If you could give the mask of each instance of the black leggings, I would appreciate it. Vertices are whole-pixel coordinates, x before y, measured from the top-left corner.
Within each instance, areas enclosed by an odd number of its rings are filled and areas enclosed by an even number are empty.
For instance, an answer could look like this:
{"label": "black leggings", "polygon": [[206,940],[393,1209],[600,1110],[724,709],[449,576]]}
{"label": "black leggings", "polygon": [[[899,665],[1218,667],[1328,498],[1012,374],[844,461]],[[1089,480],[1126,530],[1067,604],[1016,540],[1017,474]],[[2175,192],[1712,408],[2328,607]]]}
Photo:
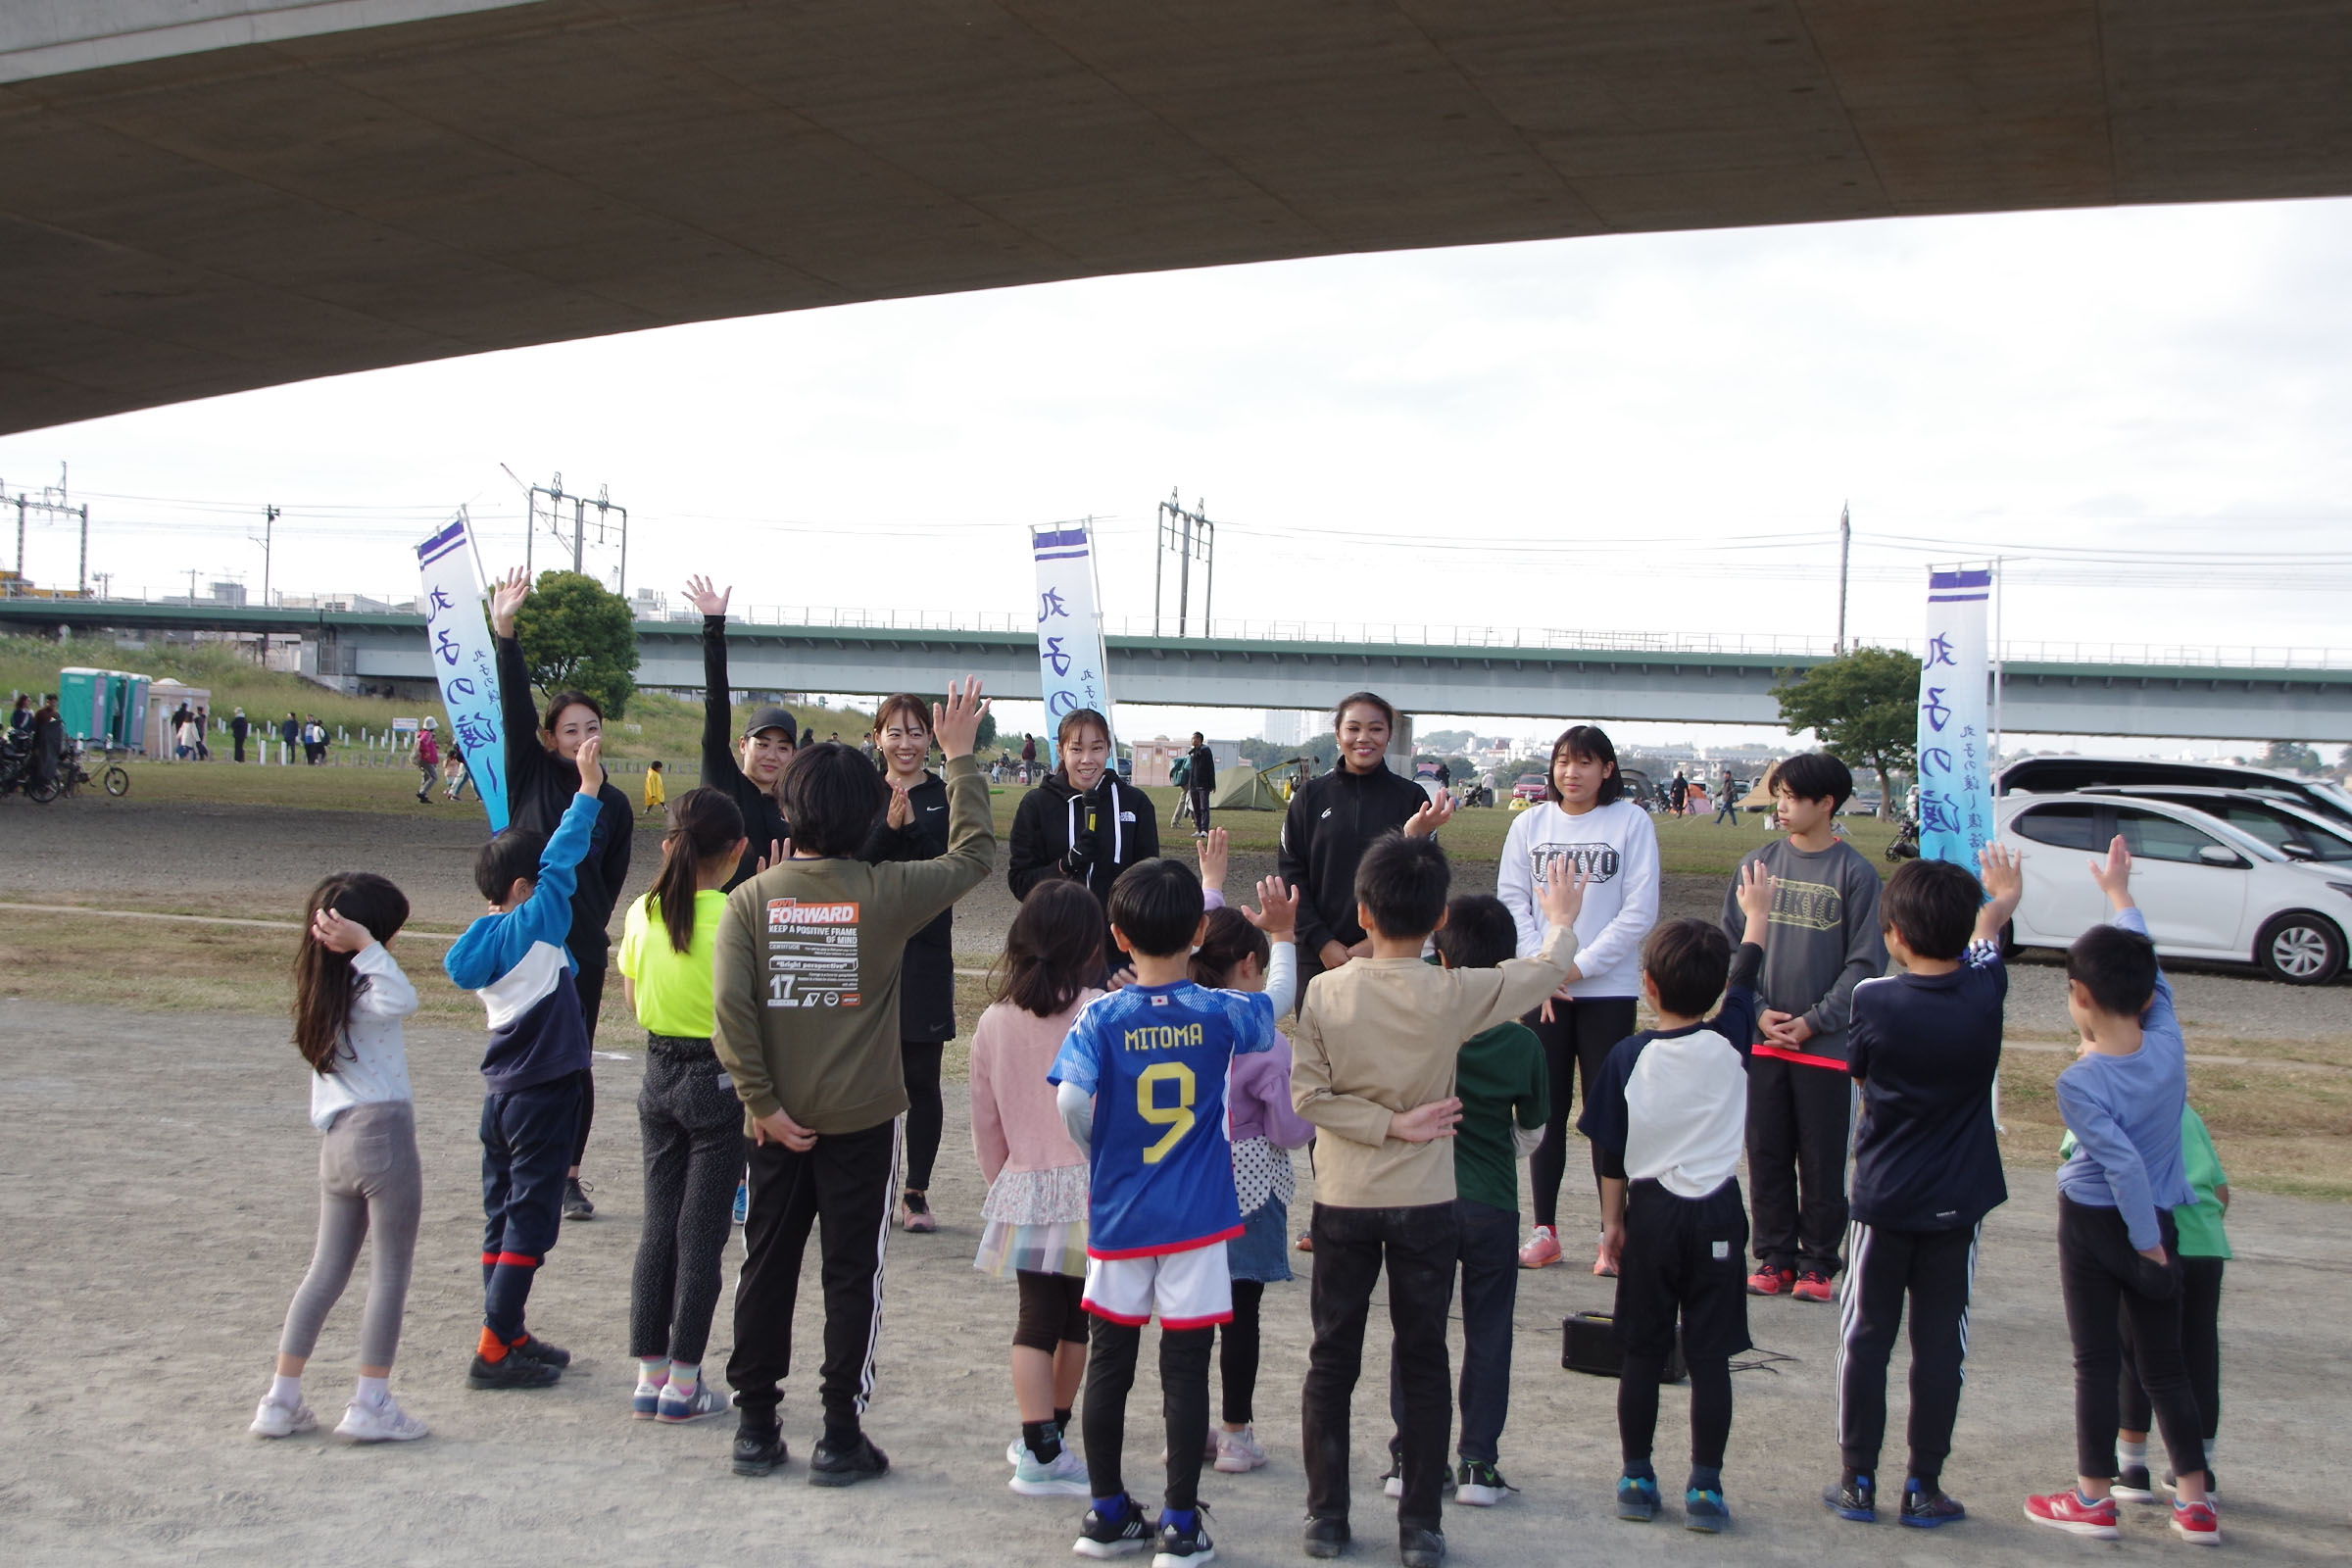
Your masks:
{"label": "black leggings", "polygon": [[[2218,1339],[2218,1314],[2226,1263],[2221,1257],[2183,1255],[2179,1259],[2182,1277],[2180,1323],[2181,1352],[2197,1406],[2201,1436],[2209,1444],[2217,1437],[2220,1406],[2220,1356]],[[2119,1390],[2120,1428],[2147,1432],[2154,1418],[2150,1398],[2139,1378],[2136,1352],[2130,1315],[2124,1312],[2119,1323],[2123,1336],[2123,1359]]]}
{"label": "black leggings", "polygon": [[[1527,1013],[1523,1021],[1536,1032],[1544,1049],[1550,1109],[1544,1140],[1529,1160],[1535,1224],[1556,1228],[1557,1200],[1567,1164],[1566,1144],[1575,1099],[1575,1078],[1580,1076],[1587,1097],[1612,1047],[1636,1031],[1636,1000],[1632,998],[1553,999],[1553,1022],[1541,1022],[1542,1007]],[[1595,1144],[1591,1152],[1596,1187],[1601,1153]]]}
{"label": "black leggings", "polygon": [[[1638,1356],[1629,1352],[1624,1355],[1618,1395],[1618,1414],[1625,1473],[1631,1477],[1650,1468],[1664,1363],[1663,1355]],[[1689,1358],[1690,1393],[1690,1460],[1693,1467],[1720,1470],[1732,1423],[1733,1395],[1728,1356]]]}
{"label": "black leggings", "polygon": [[[601,965],[593,969],[583,967],[575,971],[574,982],[589,1044],[593,1048],[607,972]],[[582,1165],[595,1115],[595,1086],[592,1066],[580,1070],[576,1075],[582,1093],[576,1139],[569,1163],[573,1169]]]}
{"label": "black leggings", "polygon": [[[1207,1375],[1213,1329],[1203,1328],[1172,1332],[1161,1329],[1159,1358],[1167,1453],[1165,1507],[1179,1511],[1195,1509],[1208,1420]],[[1096,1495],[1121,1495],[1125,1490],[1121,1469],[1127,1399],[1136,1376],[1142,1328],[1094,1318],[1081,1422],[1087,1467]]]}
{"label": "black leggings", "polygon": [[1018,1300],[1016,1325],[1011,1344],[1053,1354],[1064,1344],[1084,1345],[1088,1342],[1090,1317],[1083,1309],[1084,1277],[1016,1269]]}
{"label": "black leggings", "polygon": [[1239,1427],[1252,1423],[1253,1395],[1259,1367],[1261,1343],[1260,1324],[1264,1282],[1238,1279],[1231,1281],[1233,1317],[1222,1329],[1219,1353],[1222,1421]]}
{"label": "black leggings", "polygon": [[942,1138],[944,1119],[942,1093],[943,1043],[902,1040],[901,1051],[904,1077],[909,1103],[906,1114],[905,1189],[926,1193]]}

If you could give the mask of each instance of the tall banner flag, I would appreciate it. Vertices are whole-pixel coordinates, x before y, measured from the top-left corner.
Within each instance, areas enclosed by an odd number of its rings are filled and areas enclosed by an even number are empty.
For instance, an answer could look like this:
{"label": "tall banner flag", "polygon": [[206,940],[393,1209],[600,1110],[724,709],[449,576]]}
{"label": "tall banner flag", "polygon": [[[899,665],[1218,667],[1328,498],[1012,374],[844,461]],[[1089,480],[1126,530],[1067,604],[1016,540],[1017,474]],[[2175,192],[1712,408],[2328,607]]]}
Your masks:
{"label": "tall banner flag", "polygon": [[1927,651],[1922,664],[1917,746],[1921,857],[1953,861],[1975,871],[1980,851],[1994,837],[1995,826],[1986,722],[1988,676],[1986,623],[1991,572],[1985,568],[1932,569],[1927,615]]}
{"label": "tall banner flag", "polygon": [[483,611],[484,591],[467,514],[462,510],[452,522],[417,547],[428,646],[455,742],[460,747],[494,834],[505,829],[509,820],[500,697],[493,637]]}
{"label": "tall banner flag", "polygon": [[1062,716],[1082,707],[1101,712],[1115,731],[1105,674],[1106,664],[1098,601],[1098,584],[1089,522],[1069,522],[1032,527],[1038,588],[1037,624],[1042,692],[1046,710],[1050,760],[1057,763],[1053,738]]}

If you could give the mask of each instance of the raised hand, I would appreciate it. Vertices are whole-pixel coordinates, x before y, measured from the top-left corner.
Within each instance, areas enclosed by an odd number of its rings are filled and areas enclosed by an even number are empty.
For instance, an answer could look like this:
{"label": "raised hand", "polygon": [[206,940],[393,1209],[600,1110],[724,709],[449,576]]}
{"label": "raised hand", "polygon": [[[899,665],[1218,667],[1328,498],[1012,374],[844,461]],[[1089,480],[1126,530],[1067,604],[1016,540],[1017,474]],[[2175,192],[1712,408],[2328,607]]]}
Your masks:
{"label": "raised hand", "polygon": [[601,762],[602,734],[589,736],[582,744],[574,759],[580,777],[579,794],[592,798],[598,795],[607,777]]}
{"label": "raised hand", "polygon": [[1229,864],[1229,835],[1226,829],[1219,827],[1210,830],[1206,838],[1197,842],[1200,880],[1204,890],[1222,891]]}
{"label": "raised hand", "polygon": [[491,617],[494,634],[499,637],[514,637],[516,612],[532,590],[526,568],[516,566],[493,584],[491,603]]}
{"label": "raised hand", "polygon": [[1778,880],[1768,873],[1761,860],[1747,862],[1740,870],[1737,895],[1737,902],[1751,930],[1761,923],[1769,920]]}
{"label": "raised hand", "polygon": [[1295,940],[1297,917],[1300,897],[1298,891],[1287,886],[1279,876],[1270,876],[1260,880],[1257,886],[1258,907],[1243,909],[1244,917],[1275,943]]}
{"label": "raised hand", "polygon": [[315,913],[311,935],[322,947],[333,952],[357,954],[377,940],[368,929],[330,907],[322,907]]}
{"label": "raised hand", "polygon": [[1402,832],[1406,838],[1431,836],[1448,822],[1456,809],[1456,804],[1448,791],[1441,789],[1433,799],[1425,802],[1403,827]]}
{"label": "raised hand", "polygon": [[1540,905],[1549,924],[1561,926],[1573,926],[1581,908],[1586,890],[1592,877],[1580,861],[1573,866],[1567,857],[1555,854],[1546,858],[1541,868],[1543,881]]}
{"label": "raised hand", "polygon": [[716,591],[708,577],[690,574],[685,592],[686,599],[704,615],[725,615],[731,595],[731,587]]}
{"label": "raised hand", "polygon": [[782,863],[789,856],[791,841],[787,839],[772,840],[769,852],[756,859],[755,872],[762,872],[774,865]]}
{"label": "raised hand", "polygon": [[2134,906],[2130,890],[2132,859],[2123,837],[2119,834],[2113,838],[2103,860],[2089,861],[2090,875],[2117,911]]}
{"label": "raised hand", "polygon": [[951,681],[946,704],[933,704],[933,734],[947,761],[973,755],[981,718],[988,712],[991,705],[981,697],[982,683],[976,675],[961,683]]}

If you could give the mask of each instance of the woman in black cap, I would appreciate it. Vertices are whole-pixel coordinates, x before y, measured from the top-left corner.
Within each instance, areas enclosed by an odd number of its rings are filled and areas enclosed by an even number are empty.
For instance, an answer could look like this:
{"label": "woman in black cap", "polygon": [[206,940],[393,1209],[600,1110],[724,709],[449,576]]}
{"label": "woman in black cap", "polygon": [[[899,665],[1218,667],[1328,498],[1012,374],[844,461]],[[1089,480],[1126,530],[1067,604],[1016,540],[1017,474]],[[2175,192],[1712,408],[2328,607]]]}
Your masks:
{"label": "woman in black cap", "polygon": [[780,707],[764,707],[755,711],[739,734],[735,731],[728,674],[725,624],[731,588],[716,591],[707,577],[690,576],[685,597],[704,615],[703,640],[706,675],[705,723],[702,744],[702,785],[725,791],[742,812],[749,846],[725,889],[730,890],[764,867],[790,831],[779,801],[783,776],[796,749],[797,725],[792,713]]}

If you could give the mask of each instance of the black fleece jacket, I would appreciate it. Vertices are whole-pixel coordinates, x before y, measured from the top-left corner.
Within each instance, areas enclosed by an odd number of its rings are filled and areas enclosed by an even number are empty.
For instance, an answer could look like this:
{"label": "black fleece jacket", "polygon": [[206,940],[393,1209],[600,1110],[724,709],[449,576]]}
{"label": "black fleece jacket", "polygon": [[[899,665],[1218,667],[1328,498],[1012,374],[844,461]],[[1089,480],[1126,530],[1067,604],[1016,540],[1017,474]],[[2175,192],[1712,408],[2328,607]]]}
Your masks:
{"label": "black fleece jacket", "polygon": [[1279,875],[1300,893],[1298,936],[1302,953],[1312,958],[1328,941],[1352,947],[1367,936],[1356,920],[1355,877],[1363,853],[1376,838],[1402,828],[1429,799],[1418,784],[1390,770],[1385,763],[1368,773],[1351,773],[1343,764],[1306,782],[1294,793],[1285,820],[1278,858]]}
{"label": "black fleece jacket", "polygon": [[[542,744],[528,674],[517,640],[499,636],[496,640],[511,826],[552,836],[577,793],[580,780],[576,764]],[[634,810],[628,797],[608,778],[599,792],[599,813],[587,854],[578,865],[567,947],[574,962],[583,970],[602,970],[609,965],[609,923],[625,882],[632,854]]]}
{"label": "black fleece jacket", "polygon": [[791,836],[776,797],[750,780],[742,770],[736,749],[731,692],[728,680],[725,615],[705,615],[702,635],[706,669],[706,709],[702,747],[702,786],[726,791],[743,815],[748,845],[736,870],[723,887],[728,892],[757,873],[759,859],[770,853],[773,843]]}
{"label": "black fleece jacket", "polygon": [[[901,975],[901,1039],[935,1044],[956,1036],[952,906],[908,939],[905,948]],[[878,815],[858,858],[868,863],[932,859],[945,856],[949,844],[947,784],[937,775],[926,772],[921,782],[907,790],[913,819],[904,828],[889,827],[887,808]]]}
{"label": "black fleece jacket", "polygon": [[[1147,794],[1107,770],[1096,790],[1081,798],[1058,768],[1025,795],[1016,810],[1010,836],[1008,886],[1021,899],[1043,881],[1062,875],[1081,882],[1106,906],[1110,888],[1121,870],[1160,853],[1155,811]],[[1082,820],[1093,827],[1097,851],[1087,863],[1064,863]],[[1102,810],[1104,790],[1115,793],[1116,812]]]}

